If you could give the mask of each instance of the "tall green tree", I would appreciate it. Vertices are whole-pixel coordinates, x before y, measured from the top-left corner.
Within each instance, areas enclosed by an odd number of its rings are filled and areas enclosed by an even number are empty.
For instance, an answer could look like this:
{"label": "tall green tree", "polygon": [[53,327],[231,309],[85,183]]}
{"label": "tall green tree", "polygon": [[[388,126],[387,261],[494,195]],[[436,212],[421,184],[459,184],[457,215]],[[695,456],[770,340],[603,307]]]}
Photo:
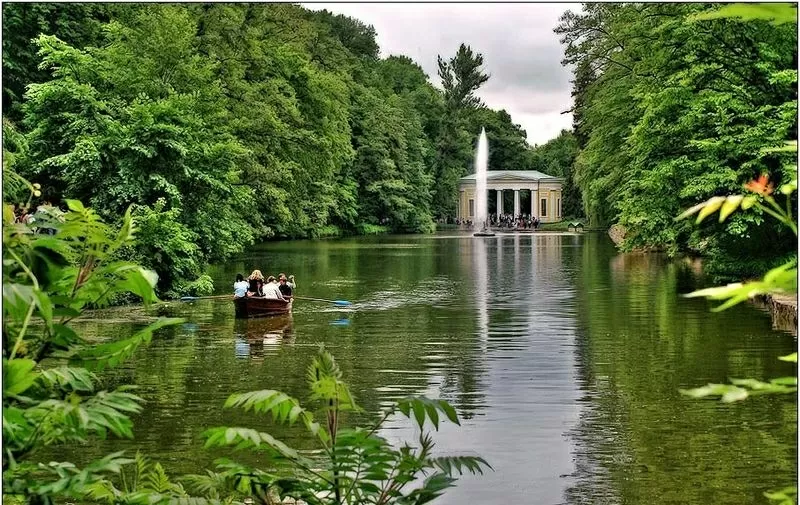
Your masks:
{"label": "tall green tree", "polygon": [[564,178],[564,183],[562,189],[562,211],[564,216],[583,216],[583,208],[580,190],[575,182],[573,170],[579,151],[577,136],[573,132],[563,129],[558,136],[544,144],[533,149],[533,159],[532,164],[533,168],[547,174]]}
{"label": "tall green tree", "polygon": [[[24,174],[44,184],[47,199],[81,198],[88,201],[106,218],[116,218],[129,206],[149,207],[162,199],[179,227],[191,230],[204,259],[214,260],[238,251],[254,238],[245,213],[253,197],[250,188],[240,185],[240,160],[248,153],[228,128],[230,117],[224,106],[219,83],[214,80],[212,64],[196,53],[195,23],[184,8],[166,5],[150,5],[140,11],[130,24],[111,23],[108,43],[101,48],[79,50],[52,36],[40,36],[38,43],[44,67],[52,71],[52,81],[30,85],[24,107],[31,161]],[[166,274],[155,258],[142,256],[142,261]],[[165,254],[177,254],[181,251],[165,251]]]}
{"label": "tall green tree", "polygon": [[121,11],[115,3],[7,3],[2,6],[3,30],[3,115],[18,121],[21,117],[20,107],[27,84],[48,81],[49,73],[45,70],[39,68],[38,48],[34,40],[41,34],[54,35],[71,45],[80,48],[100,43],[103,39],[102,27]]}
{"label": "tall green tree", "polygon": [[[532,150],[527,141],[527,135],[520,125],[514,123],[510,115],[504,110],[495,111],[487,107],[480,107],[467,114],[465,122],[467,131],[479,133],[482,127],[486,129],[487,138],[489,147],[489,157],[488,164],[489,170],[523,170],[530,169]],[[474,171],[474,159],[470,159],[468,168]]]}
{"label": "tall green tree", "polygon": [[438,56],[438,74],[442,83],[445,108],[445,118],[437,142],[436,179],[435,212],[438,218],[451,217],[455,215],[458,179],[466,174],[472,154],[472,140],[477,137],[478,132],[469,132],[465,127],[467,113],[482,106],[482,101],[474,94],[490,77],[482,70],[483,56],[479,53],[474,53],[470,46],[461,44],[455,56],[447,60]]}
{"label": "tall green tree", "polygon": [[580,68],[580,133],[587,138],[575,166],[575,178],[582,191],[587,215],[596,225],[618,222],[628,228],[626,247],[658,247],[671,252],[693,250],[714,258],[716,265],[749,276],[764,268],[764,257],[755,253],[766,245],[776,252],[766,261],[773,261],[793,248],[792,239],[777,226],[762,226],[763,216],[758,211],[698,230],[672,218],[682,209],[715,195],[728,193],[760,173],[768,173],[774,181],[786,176],[779,154],[764,149],[779,146],[796,135],[796,93],[797,65],[796,32],[761,20],[746,24],[720,19],[698,22],[691,17],[705,7],[687,4],[590,4],[579,14],[567,12],[556,30],[565,45],[565,62]]}

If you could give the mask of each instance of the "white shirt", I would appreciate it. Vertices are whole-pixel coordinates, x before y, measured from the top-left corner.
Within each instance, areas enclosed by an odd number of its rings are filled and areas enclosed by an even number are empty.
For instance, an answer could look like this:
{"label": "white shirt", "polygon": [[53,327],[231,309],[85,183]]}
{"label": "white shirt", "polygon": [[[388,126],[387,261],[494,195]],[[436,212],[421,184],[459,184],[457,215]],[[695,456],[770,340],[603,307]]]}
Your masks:
{"label": "white shirt", "polygon": [[274,283],[268,283],[263,286],[263,291],[266,298],[273,299],[285,299],[280,292],[279,288],[277,284],[273,282]]}
{"label": "white shirt", "polygon": [[249,283],[245,280],[236,282],[235,282],[233,286],[234,290],[234,297],[245,297],[247,291],[249,287]]}

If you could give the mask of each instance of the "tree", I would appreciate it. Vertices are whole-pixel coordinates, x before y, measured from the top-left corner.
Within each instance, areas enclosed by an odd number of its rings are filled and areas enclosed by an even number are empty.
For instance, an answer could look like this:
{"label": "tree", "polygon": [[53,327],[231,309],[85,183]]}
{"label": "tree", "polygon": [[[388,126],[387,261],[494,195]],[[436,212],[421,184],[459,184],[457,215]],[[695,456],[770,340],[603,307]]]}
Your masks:
{"label": "tree", "polygon": [[[530,169],[532,150],[528,144],[526,133],[519,125],[514,123],[510,115],[504,110],[497,111],[484,107],[469,112],[466,116],[467,132],[480,132],[481,128],[485,128],[489,147],[489,157],[488,166],[490,170],[525,170]],[[474,160],[470,159],[468,167],[474,170]]]}
{"label": "tree", "polygon": [[73,46],[80,48],[98,44],[102,39],[102,26],[119,12],[118,6],[110,3],[66,4],[59,5],[43,3],[9,3],[3,5],[3,65],[4,75],[3,98],[3,115],[17,122],[21,117],[20,107],[27,84],[43,82],[50,76],[46,71],[38,68],[37,46],[33,41],[41,34],[56,36]]}
{"label": "tree", "polygon": [[575,64],[580,134],[586,139],[575,165],[575,179],[583,194],[587,216],[596,225],[618,222],[628,228],[625,247],[660,248],[672,253],[691,251],[711,257],[710,268],[738,275],[753,275],[765,258],[754,252],[768,243],[775,252],[773,263],[793,247],[792,239],[777,226],[759,226],[764,218],[759,213],[740,215],[704,234],[673,218],[680,209],[725,191],[731,191],[760,172],[768,172],[773,179],[787,176],[779,166],[780,155],[764,153],[763,146],[778,146],[796,134],[796,92],[796,34],[784,26],[775,28],[762,21],[744,25],[716,19],[700,25],[690,18],[704,7],[686,4],[590,4],[581,14],[565,13],[557,30],[565,46],[565,63]]}
{"label": "tree", "polygon": [[442,82],[445,107],[445,116],[437,143],[436,178],[436,194],[435,199],[436,215],[441,218],[455,215],[457,194],[457,180],[465,174],[472,152],[472,139],[477,138],[478,132],[469,132],[464,129],[465,117],[467,112],[483,105],[475,93],[490,77],[482,71],[483,57],[480,53],[474,53],[469,46],[461,44],[455,56],[447,60],[438,55],[438,74]]}
{"label": "tree", "polygon": [[564,184],[562,188],[562,210],[564,216],[583,216],[581,193],[575,182],[573,170],[579,150],[576,136],[571,131],[562,130],[558,136],[544,144],[533,149],[534,160],[533,165],[535,169],[547,174],[564,178]]}
{"label": "tree", "polygon": [[[230,120],[221,97],[220,87],[214,82],[211,65],[195,53],[195,24],[184,9],[163,5],[151,5],[141,10],[129,25],[111,24],[109,44],[102,48],[81,51],[50,35],[38,39],[43,64],[53,72],[53,80],[30,86],[24,107],[31,161],[23,173],[41,180],[50,199],[78,198],[88,200],[105,218],[116,218],[130,205],[151,206],[162,198],[166,209],[174,209],[178,225],[193,230],[204,259],[224,258],[254,238],[244,211],[253,197],[249,188],[238,185],[240,160],[248,153],[232,135],[227,125]],[[172,278],[152,256],[141,256],[142,261],[160,270],[166,280]],[[168,291],[173,286],[163,285],[161,290]]]}

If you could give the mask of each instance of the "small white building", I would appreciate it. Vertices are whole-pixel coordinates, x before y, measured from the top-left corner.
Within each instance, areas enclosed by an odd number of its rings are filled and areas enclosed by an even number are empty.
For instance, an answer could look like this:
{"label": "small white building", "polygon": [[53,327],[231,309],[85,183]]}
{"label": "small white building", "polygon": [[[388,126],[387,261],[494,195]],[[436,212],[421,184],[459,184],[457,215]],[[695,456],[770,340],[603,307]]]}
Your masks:
{"label": "small white building", "polygon": [[[487,215],[494,213],[495,215],[510,214],[516,216],[525,214],[535,216],[542,222],[556,222],[562,220],[562,192],[563,178],[555,177],[536,171],[515,171],[487,171],[487,206]],[[475,205],[476,197],[476,175],[472,174],[459,179],[459,202],[457,216],[461,220],[469,219],[474,221],[476,213]],[[513,191],[513,206],[509,200]]]}

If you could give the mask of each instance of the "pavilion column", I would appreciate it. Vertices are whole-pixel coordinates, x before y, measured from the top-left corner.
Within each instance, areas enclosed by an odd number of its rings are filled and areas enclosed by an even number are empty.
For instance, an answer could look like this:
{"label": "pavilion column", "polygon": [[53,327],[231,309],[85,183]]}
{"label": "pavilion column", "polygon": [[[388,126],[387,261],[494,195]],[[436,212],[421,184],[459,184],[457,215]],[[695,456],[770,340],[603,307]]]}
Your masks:
{"label": "pavilion column", "polygon": [[515,220],[516,218],[520,213],[520,190],[516,189],[514,191],[514,216]]}
{"label": "pavilion column", "polygon": [[497,213],[498,219],[503,213],[503,190],[499,189],[497,191],[496,189],[497,195]]}

